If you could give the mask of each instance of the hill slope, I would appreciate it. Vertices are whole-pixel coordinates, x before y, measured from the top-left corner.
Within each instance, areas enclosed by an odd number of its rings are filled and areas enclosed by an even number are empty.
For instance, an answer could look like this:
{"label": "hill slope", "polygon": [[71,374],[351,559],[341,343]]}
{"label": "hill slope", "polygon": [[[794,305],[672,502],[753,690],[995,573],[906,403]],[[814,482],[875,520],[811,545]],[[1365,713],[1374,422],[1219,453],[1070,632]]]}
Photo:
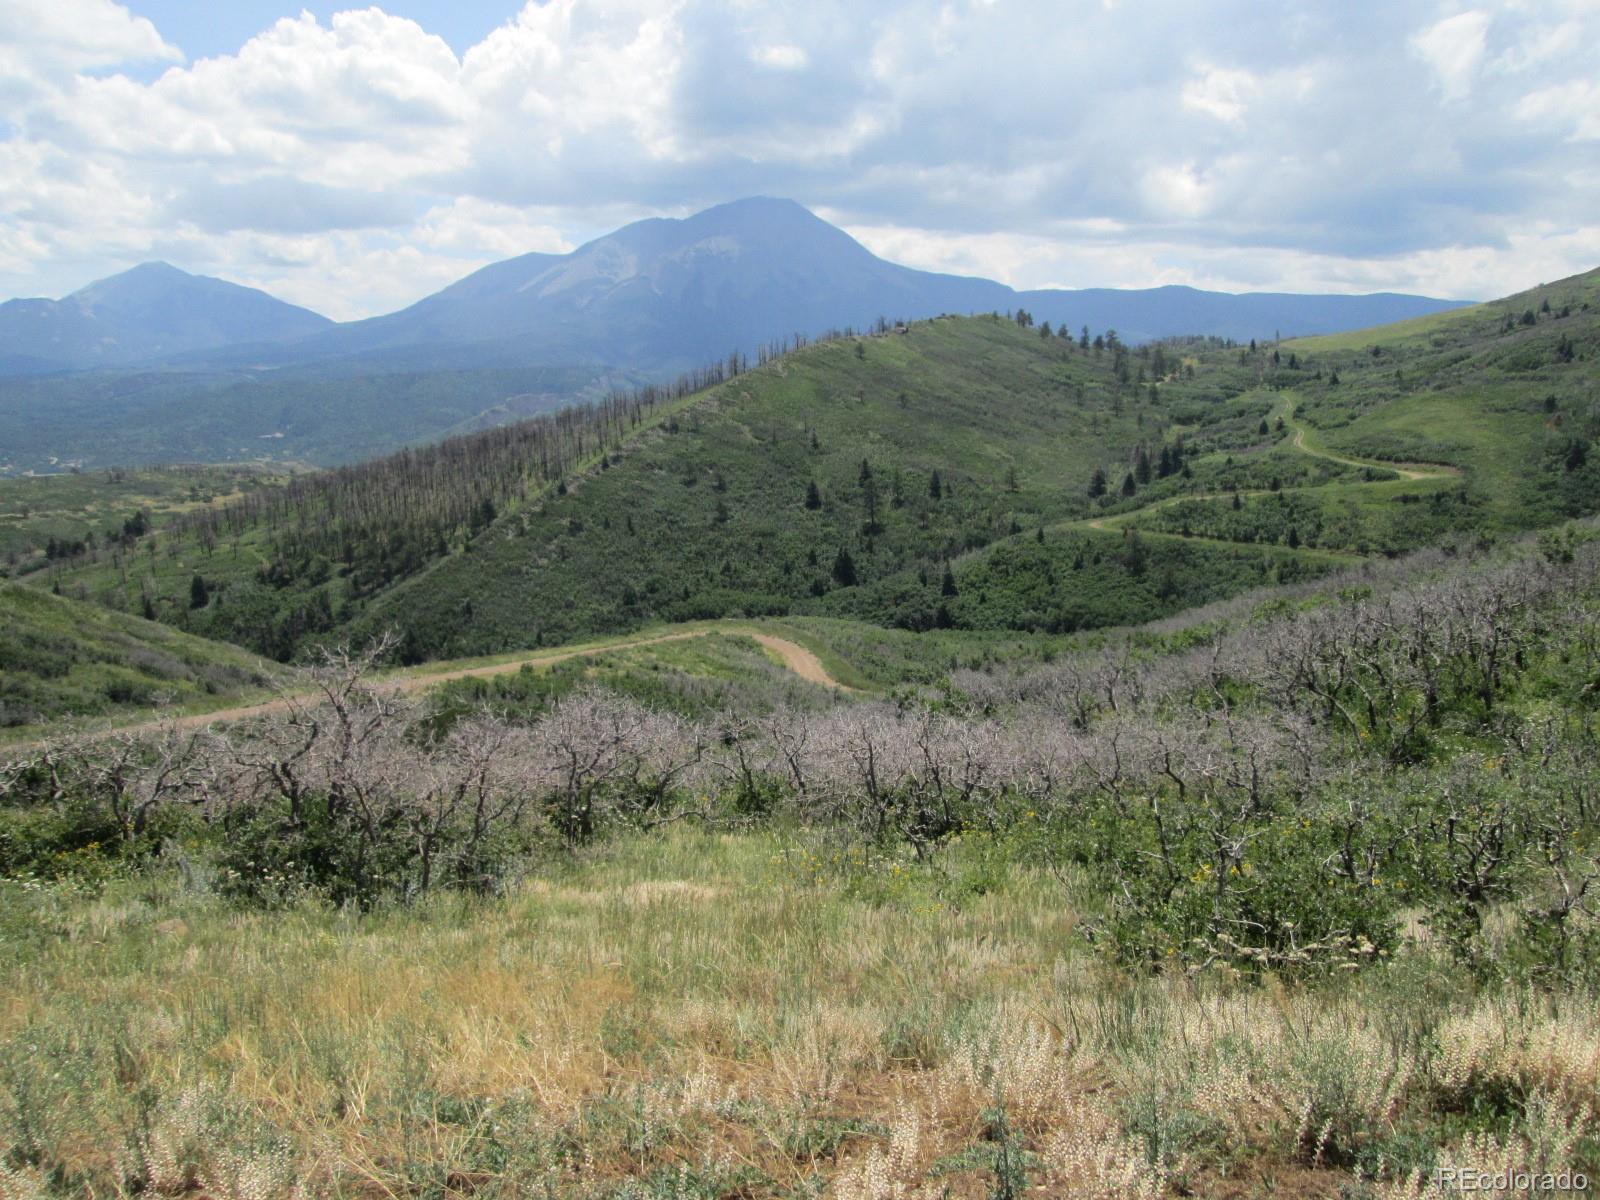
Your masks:
{"label": "hill slope", "polygon": [[[954,623],[985,627],[1019,580],[951,594],[945,566],[1097,511],[1086,485],[1102,463],[1120,476],[1140,444],[1159,455],[1181,384],[1166,398],[1136,384],[1127,351],[1096,354],[1003,320],[952,318],[915,325],[906,333],[820,345],[710,390],[676,418],[562,491],[545,494],[474,539],[468,553],[444,558],[376,598],[356,627],[366,633],[387,625],[402,631],[412,656],[482,652],[634,627],[645,622],[796,612],[833,614],[918,629]],[[1158,564],[1123,559],[1121,537],[1085,530],[1053,538],[1046,552],[1062,559],[1053,602],[1000,617],[1001,626],[1072,628],[1156,616],[1211,594],[1206,581],[1245,567],[1232,587],[1261,583],[1262,551],[1149,547]],[[1253,441],[1254,412],[1216,396],[1195,419],[1228,445]]]}
{"label": "hill slope", "polygon": [[1335,451],[1391,461],[1423,461],[1450,464],[1465,472],[1464,501],[1477,512],[1476,523],[1493,529],[1528,528],[1595,511],[1600,504],[1600,465],[1591,451],[1600,435],[1600,410],[1595,401],[1595,379],[1600,357],[1600,269],[1482,305],[1380,328],[1286,343],[1281,354],[1298,354],[1317,367],[1310,377],[1282,381],[1298,390],[1298,412],[1315,442]]}
{"label": "hill slope", "polygon": [[[1552,286],[1551,295],[1516,298],[1355,339],[1241,346],[1203,340],[1130,349],[1106,334],[1089,344],[995,317],[935,319],[897,333],[820,343],[707,387],[500,430],[295,484],[282,500],[229,511],[167,538],[161,552],[106,550],[56,570],[67,593],[172,620],[289,659],[320,639],[399,629],[407,660],[505,651],[690,619],[784,614],[846,617],[885,627],[1064,631],[1151,619],[1246,588],[1306,577],[1371,556],[1397,554],[1465,530],[1478,538],[1547,524],[1600,508],[1600,463],[1587,450],[1598,430],[1587,397],[1600,330],[1592,275]],[[193,609],[188,592],[196,571],[208,580],[210,603]]]}
{"label": "hill slope", "polygon": [[260,343],[305,336],[333,325],[330,319],[278,300],[264,292],[209,277],[191,275],[165,263],[151,262],[89,285],[60,300],[20,299],[0,304],[0,375],[129,364],[242,342]]}
{"label": "hill slope", "polygon": [[67,716],[99,716],[123,713],[165,702],[188,707],[216,707],[232,699],[259,693],[271,682],[268,665],[237,647],[210,642],[150,621],[10,583],[0,582],[0,734],[7,730]]}

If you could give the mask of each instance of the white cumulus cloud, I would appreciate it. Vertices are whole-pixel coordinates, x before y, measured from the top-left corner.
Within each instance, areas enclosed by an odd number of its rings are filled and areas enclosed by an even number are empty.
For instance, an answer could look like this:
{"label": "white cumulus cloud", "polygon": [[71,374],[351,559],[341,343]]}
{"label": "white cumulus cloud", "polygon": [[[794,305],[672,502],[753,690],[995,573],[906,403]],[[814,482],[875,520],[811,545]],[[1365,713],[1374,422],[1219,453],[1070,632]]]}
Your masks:
{"label": "white cumulus cloud", "polygon": [[1411,44],[1415,50],[1432,68],[1445,95],[1453,99],[1462,97],[1469,91],[1476,71],[1485,54],[1490,15],[1480,11],[1469,11],[1442,20],[1415,34]]}

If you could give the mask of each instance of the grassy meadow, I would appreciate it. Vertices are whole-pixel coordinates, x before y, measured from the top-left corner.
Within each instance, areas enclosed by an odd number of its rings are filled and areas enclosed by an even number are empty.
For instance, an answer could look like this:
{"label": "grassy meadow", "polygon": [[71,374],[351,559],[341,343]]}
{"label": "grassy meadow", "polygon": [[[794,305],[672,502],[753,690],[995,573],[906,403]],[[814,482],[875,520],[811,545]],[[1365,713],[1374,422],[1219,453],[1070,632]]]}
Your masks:
{"label": "grassy meadow", "polygon": [[997,847],[982,838],[951,846],[932,866],[783,832],[678,832],[623,841],[527,879],[497,903],[440,897],[418,908],[359,917],[309,905],[271,913],[238,912],[174,872],[84,895],[3,884],[8,971],[0,1014],[0,1134],[12,1147],[0,1195],[123,1194],[129,1180],[162,1195],[738,1197],[1054,1196],[1422,1196],[1433,1166],[1600,1169],[1592,1102],[1600,1083],[1600,1028],[1593,994],[1481,987],[1428,940],[1355,976],[1302,984],[1180,972],[1127,973],[1096,958],[1077,935],[1076,880],[1016,867],[997,871]]}

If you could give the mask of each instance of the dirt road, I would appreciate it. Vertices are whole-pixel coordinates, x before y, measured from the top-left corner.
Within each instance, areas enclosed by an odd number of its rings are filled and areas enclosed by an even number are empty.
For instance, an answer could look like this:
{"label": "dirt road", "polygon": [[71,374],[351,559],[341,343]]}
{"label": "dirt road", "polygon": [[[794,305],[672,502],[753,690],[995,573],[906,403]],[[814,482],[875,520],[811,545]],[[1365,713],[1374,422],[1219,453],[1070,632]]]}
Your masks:
{"label": "dirt road", "polygon": [[[749,638],[778,656],[785,668],[808,682],[849,694],[857,691],[832,677],[816,654],[798,643],[748,627],[730,626],[685,631],[589,647],[532,653],[508,661],[486,665],[433,671],[423,668],[378,678],[373,686],[381,693],[406,695],[421,692],[444,682],[471,677],[487,677],[515,673],[525,665],[546,666],[577,658],[592,658],[614,652],[720,634]],[[225,724],[286,711],[294,699],[309,698],[311,693],[301,692],[292,697],[279,697],[260,703],[114,727],[100,732],[133,733],[146,732],[159,728],[196,729]],[[31,748],[28,742],[0,749],[0,754]]]}

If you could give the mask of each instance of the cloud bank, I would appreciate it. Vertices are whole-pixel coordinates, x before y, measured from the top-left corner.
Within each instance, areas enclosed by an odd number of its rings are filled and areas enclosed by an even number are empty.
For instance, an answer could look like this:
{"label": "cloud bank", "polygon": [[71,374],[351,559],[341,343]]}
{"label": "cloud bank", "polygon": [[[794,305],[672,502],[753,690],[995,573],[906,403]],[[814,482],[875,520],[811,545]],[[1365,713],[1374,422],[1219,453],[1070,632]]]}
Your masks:
{"label": "cloud bank", "polygon": [[1239,0],[1063,5],[1046,0],[904,0],[755,4],[745,0],[556,0],[528,4],[462,56],[418,24],[372,8],[282,19],[227,56],[187,61],[156,27],[110,0],[10,0],[0,21],[0,294],[52,294],[151,257],[250,283],[344,319],[394,309],[493,259],[531,250],[560,251],[636,216],[688,211],[748,194],[790,195],[846,227],[879,253],[917,266],[989,275],[1021,287],[1187,284],[1231,290],[1416,291],[1455,297],[1497,294],[1600,264],[1600,88],[1592,76],[1600,7],[1586,0],[1399,6],[1312,2],[1276,10]]}

